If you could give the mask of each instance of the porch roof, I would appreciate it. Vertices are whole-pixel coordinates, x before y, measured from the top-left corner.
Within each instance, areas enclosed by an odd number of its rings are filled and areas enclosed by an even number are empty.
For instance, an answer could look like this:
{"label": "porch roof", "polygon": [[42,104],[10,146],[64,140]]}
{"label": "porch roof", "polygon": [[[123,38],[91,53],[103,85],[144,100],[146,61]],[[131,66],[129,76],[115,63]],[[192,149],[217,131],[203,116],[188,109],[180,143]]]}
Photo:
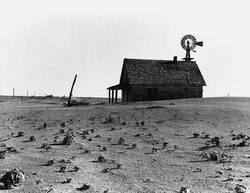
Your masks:
{"label": "porch roof", "polygon": [[127,83],[121,83],[123,84],[119,84],[106,88],[109,90],[122,90],[129,89],[127,90],[131,89],[131,85],[130,85]]}

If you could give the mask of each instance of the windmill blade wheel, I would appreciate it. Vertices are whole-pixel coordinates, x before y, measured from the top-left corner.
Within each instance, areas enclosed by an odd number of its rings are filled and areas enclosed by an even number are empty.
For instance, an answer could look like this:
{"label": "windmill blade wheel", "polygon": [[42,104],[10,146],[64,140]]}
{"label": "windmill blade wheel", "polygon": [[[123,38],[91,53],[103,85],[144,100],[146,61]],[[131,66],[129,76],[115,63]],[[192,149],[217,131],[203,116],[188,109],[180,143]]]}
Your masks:
{"label": "windmill blade wheel", "polygon": [[182,38],[181,43],[182,48],[185,50],[187,50],[187,42],[189,42],[189,44],[190,50],[194,50],[196,46],[196,42],[197,42],[195,37],[193,35],[187,34],[189,35],[186,35]]}

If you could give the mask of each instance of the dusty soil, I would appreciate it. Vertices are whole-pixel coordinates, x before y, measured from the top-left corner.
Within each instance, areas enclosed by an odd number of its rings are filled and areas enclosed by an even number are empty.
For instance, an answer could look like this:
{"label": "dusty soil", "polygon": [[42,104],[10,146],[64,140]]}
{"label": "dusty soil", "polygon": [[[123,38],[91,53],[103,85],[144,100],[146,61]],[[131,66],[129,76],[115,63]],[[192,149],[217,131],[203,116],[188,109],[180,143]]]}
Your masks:
{"label": "dusty soil", "polygon": [[[1,185],[0,192],[19,192],[26,193],[47,192],[54,193],[79,192],[140,193],[180,192],[181,187],[187,187],[194,193],[208,192],[212,193],[235,192],[236,184],[241,184],[248,188],[250,184],[250,157],[249,146],[238,146],[243,139],[232,139],[240,133],[246,134],[245,140],[249,140],[250,133],[250,98],[206,98],[202,99],[194,99],[136,103],[123,105],[119,104],[114,105],[99,103],[93,103],[88,105],[68,107],[62,105],[63,101],[59,99],[39,99],[5,101],[0,103],[0,148],[12,147],[16,148],[17,152],[8,151],[4,159],[0,159],[0,177],[7,171],[16,168],[21,168],[27,179],[17,187],[7,190]],[[214,152],[220,152],[233,157],[226,161],[202,159],[201,152],[209,153]],[[74,141],[69,146],[61,143],[67,133],[74,133]],[[222,137],[219,146],[214,145],[212,139],[216,136]],[[107,159],[103,162],[97,161],[100,155]],[[80,188],[85,184],[90,185],[85,191]],[[24,136],[17,137],[19,132],[24,132]],[[66,166],[64,171],[59,172],[62,166]],[[36,137],[34,141],[29,140],[31,136]],[[41,147],[45,142],[49,148]],[[198,133],[200,136],[194,137],[194,133]],[[48,160],[53,160],[52,164],[48,164]],[[91,130],[87,134],[83,132],[87,130]],[[125,139],[118,144],[120,138]],[[71,177],[72,181],[66,182]],[[85,152],[86,148],[89,152]]]}

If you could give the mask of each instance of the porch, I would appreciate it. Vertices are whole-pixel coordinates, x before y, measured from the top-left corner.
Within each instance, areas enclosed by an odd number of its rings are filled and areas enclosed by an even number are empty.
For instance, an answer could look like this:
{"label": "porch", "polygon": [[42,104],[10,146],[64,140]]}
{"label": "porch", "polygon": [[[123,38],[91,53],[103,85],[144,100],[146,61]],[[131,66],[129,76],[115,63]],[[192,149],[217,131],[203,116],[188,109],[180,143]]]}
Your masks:
{"label": "porch", "polygon": [[131,87],[129,84],[119,84],[112,86],[108,88],[107,87],[109,99],[109,103],[118,103],[118,90],[121,90],[122,91],[122,95],[121,100],[122,102],[126,101],[130,101],[131,97],[131,91],[130,93]]}

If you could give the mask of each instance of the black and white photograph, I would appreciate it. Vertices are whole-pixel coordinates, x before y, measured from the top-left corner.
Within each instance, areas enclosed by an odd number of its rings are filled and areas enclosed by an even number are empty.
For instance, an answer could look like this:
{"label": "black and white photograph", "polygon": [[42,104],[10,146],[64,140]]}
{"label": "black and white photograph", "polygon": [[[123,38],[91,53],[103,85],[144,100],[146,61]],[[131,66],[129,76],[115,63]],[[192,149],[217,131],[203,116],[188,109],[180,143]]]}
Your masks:
{"label": "black and white photograph", "polygon": [[250,43],[249,2],[245,0],[238,1],[158,0],[35,0],[0,1],[0,188],[0,192],[9,193],[198,193],[250,193],[250,93],[249,78],[250,66],[248,57]]}

